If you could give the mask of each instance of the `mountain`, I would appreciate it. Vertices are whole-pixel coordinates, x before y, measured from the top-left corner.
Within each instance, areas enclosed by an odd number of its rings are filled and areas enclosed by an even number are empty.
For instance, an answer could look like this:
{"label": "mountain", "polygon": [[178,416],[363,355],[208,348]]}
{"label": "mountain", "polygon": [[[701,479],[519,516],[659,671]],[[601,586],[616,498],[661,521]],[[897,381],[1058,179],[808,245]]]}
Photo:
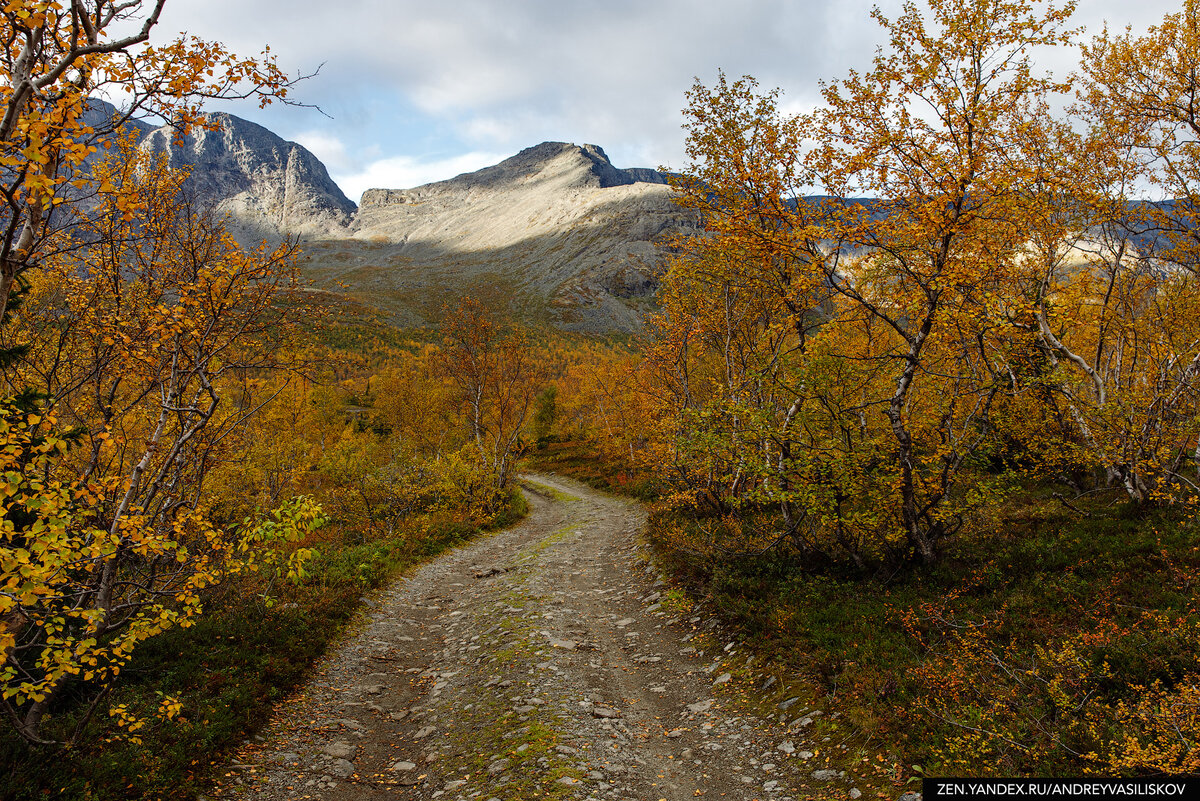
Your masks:
{"label": "mountain", "polygon": [[503,303],[520,315],[568,330],[599,332],[638,330],[645,312],[652,307],[661,272],[665,240],[672,234],[695,226],[694,216],[676,206],[661,174],[650,170],[623,170],[614,166],[600,147],[547,141],[485,169],[407,190],[367,190],[350,228],[350,238],[306,243],[306,273],[324,287],[345,286],[347,293],[384,311],[400,325],[425,325],[437,319],[443,308],[467,293]]}
{"label": "mountain", "polygon": [[[131,120],[146,153],[165,154],[170,164],[191,170],[188,188],[201,203],[226,216],[229,229],[244,245],[296,235],[303,241],[305,274],[318,286],[372,307],[397,326],[422,326],[437,322],[445,306],[468,294],[504,305],[520,317],[570,330],[605,332],[638,330],[645,312],[653,307],[666,241],[672,234],[695,226],[694,215],[677,208],[663,176],[653,169],[617,169],[599,146],[545,141],[491,167],[411,189],[372,189],[363,194],[360,209],[347,199],[312,152],[251,122],[218,112],[180,141],[177,130]],[[87,112],[98,129],[116,110],[96,99]]]}
{"label": "mountain", "polygon": [[178,132],[167,126],[147,133],[139,146],[148,153],[165,154],[171,166],[190,168],[189,187],[196,197],[220,214],[228,215],[230,231],[243,242],[277,238],[281,235],[336,236],[349,223],[357,208],[331,179],[324,165],[303,146],[284,140],[266,128],[223,112],[205,115],[210,127],[196,127],[178,143]]}

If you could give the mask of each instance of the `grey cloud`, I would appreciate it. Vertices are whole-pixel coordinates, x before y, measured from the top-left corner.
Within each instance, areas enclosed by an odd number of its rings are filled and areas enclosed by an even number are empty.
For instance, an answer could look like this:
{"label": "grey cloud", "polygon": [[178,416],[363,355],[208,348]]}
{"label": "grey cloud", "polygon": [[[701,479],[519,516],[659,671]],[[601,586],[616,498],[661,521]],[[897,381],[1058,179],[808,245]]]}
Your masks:
{"label": "grey cloud", "polygon": [[[710,82],[719,67],[731,75],[754,74],[764,86],[781,86],[794,105],[816,101],[818,79],[836,77],[852,66],[866,67],[881,37],[869,15],[871,3],[854,0],[431,0],[304,2],[277,0],[170,0],[162,26],[221,40],[243,52],[255,52],[268,42],[283,64],[293,70],[309,70],[324,62],[323,74],[300,88],[302,99],[321,105],[337,118],[328,124],[331,137],[372,124],[371,103],[404,103],[458,136],[464,149],[513,150],[547,138],[593,141],[606,147],[618,163],[681,163],[680,107],[693,75]],[[1134,7],[1118,0],[1085,0],[1076,17],[1094,31],[1104,18],[1141,27],[1178,6],[1159,0],[1147,0]],[[900,0],[882,0],[885,13],[895,14]],[[399,153],[393,144],[379,142],[384,152]],[[298,126],[313,129],[311,118]]]}

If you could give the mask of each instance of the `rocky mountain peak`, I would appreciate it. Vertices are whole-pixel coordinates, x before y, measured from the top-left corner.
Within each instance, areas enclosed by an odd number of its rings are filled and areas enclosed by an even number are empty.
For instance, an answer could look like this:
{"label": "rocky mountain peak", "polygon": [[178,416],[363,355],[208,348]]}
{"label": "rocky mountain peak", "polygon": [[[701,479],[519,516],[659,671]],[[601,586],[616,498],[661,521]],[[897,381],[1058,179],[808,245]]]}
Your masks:
{"label": "rocky mountain peak", "polygon": [[231,230],[243,240],[282,235],[329,236],[348,225],[357,209],[328,175],[326,168],[312,153],[297,143],[286,141],[262,126],[223,112],[205,115],[210,126],[196,127],[178,143],[176,130],[166,127],[153,130],[144,137],[141,147],[149,153],[163,153],[171,166],[190,168],[189,187],[199,201],[229,216]]}
{"label": "rocky mountain peak", "polygon": [[[525,149],[495,165],[443,181],[403,190],[373,189],[364,193],[360,208],[345,197],[314,154],[258,125],[226,113],[208,114],[209,125],[180,138],[176,129],[131,121],[146,152],[163,155],[171,165],[190,169],[189,185],[194,198],[224,217],[231,233],[246,245],[296,234],[306,239],[303,272],[321,288],[350,296],[406,327],[433,323],[444,306],[463,294],[498,298],[524,317],[579,331],[636,330],[653,300],[665,245],[672,234],[696,227],[695,214],[678,208],[663,176],[651,169],[618,169],[599,145],[548,141]],[[99,101],[89,111],[98,129],[111,120],[113,108]]]}
{"label": "rocky mountain peak", "polygon": [[545,185],[559,191],[628,186],[636,183],[665,184],[665,179],[657,171],[643,168],[621,169],[614,166],[602,148],[593,144],[577,145],[573,143],[548,141],[525,149],[495,165],[446,180],[406,190],[371,189],[364,193],[361,203],[364,208],[419,202],[430,197],[454,195],[467,197],[496,191],[507,192],[523,187]]}

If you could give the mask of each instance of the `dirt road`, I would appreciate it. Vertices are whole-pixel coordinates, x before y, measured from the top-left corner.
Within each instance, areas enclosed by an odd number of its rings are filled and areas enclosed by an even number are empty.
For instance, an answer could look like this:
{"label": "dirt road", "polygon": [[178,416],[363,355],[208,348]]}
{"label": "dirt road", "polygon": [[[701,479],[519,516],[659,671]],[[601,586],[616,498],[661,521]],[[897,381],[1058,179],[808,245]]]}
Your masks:
{"label": "dirt road", "polygon": [[[283,707],[261,741],[245,748],[216,797],[270,801],[298,799],[364,800],[389,799],[604,799],[646,801],[706,798],[787,800],[809,796],[856,798],[859,792],[833,771],[813,771],[809,761],[819,749],[803,737],[820,711],[750,685],[733,666],[746,664],[737,644],[716,640],[715,622],[693,614],[669,592],[639,553],[638,535],[646,516],[641,506],[554,476],[528,476],[526,486],[531,511],[524,523],[446,554],[372,598],[366,618],[322,664],[306,689]],[[770,710],[769,720],[749,710]]]}

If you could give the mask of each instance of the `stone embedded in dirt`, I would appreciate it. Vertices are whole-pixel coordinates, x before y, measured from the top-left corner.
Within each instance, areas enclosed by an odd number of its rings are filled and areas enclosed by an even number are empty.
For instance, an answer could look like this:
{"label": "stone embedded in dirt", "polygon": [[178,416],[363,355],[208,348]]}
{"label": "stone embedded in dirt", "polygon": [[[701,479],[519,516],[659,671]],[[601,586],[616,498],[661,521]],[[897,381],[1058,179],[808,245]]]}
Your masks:
{"label": "stone embedded in dirt", "polygon": [[[860,780],[848,775],[823,783],[809,777],[814,770],[833,767],[818,759],[802,760],[799,748],[834,749],[811,732],[819,721],[798,698],[777,708],[793,691],[786,673],[757,659],[762,676],[735,669],[750,654],[739,641],[725,654],[720,626],[711,635],[699,627],[709,616],[676,617],[664,587],[660,598],[646,598],[655,588],[624,560],[637,532],[623,529],[619,548],[606,524],[584,522],[577,542],[543,548],[496,580],[473,580],[471,575],[518,561],[521,548],[561,528],[561,516],[551,516],[538,528],[469,545],[380,594],[380,608],[326,672],[319,672],[314,694],[322,703],[302,717],[314,724],[289,728],[275,750],[299,752],[296,766],[264,758],[270,789],[251,789],[245,801],[282,801],[307,794],[332,799],[367,791],[368,783],[424,798],[489,800],[515,798],[528,771],[536,772],[565,794],[607,800],[660,797],[636,791],[653,785],[664,767],[714,794],[777,801],[804,784],[840,793],[843,801],[868,801],[869,793],[852,800],[846,795]],[[335,738],[356,745],[345,780],[329,769],[335,757],[315,755]],[[750,696],[737,700],[724,696],[735,680]],[[787,732],[785,724],[809,716],[811,728]],[[383,695],[365,695],[363,685],[384,685]],[[742,700],[771,712],[759,722],[760,709],[743,709]],[[412,635],[417,645],[397,643],[400,633]],[[651,602],[663,604],[658,614],[644,611]],[[369,711],[371,701],[385,707],[378,716]],[[554,737],[539,746],[544,726]]]}
{"label": "stone embedded in dirt", "polygon": [[825,782],[836,780],[839,776],[839,772],[837,770],[827,769],[815,770],[811,775],[814,780]]}
{"label": "stone embedded in dirt", "polygon": [[443,790],[449,792],[460,788],[466,785],[467,781],[463,779],[449,781],[444,785]]}
{"label": "stone embedded in dirt", "polygon": [[328,769],[329,773],[339,778],[345,779],[351,777],[355,772],[355,768],[352,762],[345,759],[335,759],[332,764]]}
{"label": "stone embedded in dirt", "polygon": [[363,685],[360,689],[365,693],[375,695],[381,694],[384,690],[385,686],[381,684],[372,684],[370,685]]}
{"label": "stone embedded in dirt", "polygon": [[657,592],[654,592],[642,598],[642,603],[652,603],[658,601],[661,597],[661,593]]}
{"label": "stone embedded in dirt", "polygon": [[770,676],[764,684],[762,688],[764,691],[770,689],[777,681],[777,676]]}
{"label": "stone embedded in dirt", "polygon": [[557,783],[566,786],[574,786],[580,784],[580,780],[579,779],[567,776],[558,778]]}
{"label": "stone embedded in dirt", "polygon": [[922,801],[922,794],[918,792],[910,791],[903,794],[897,801]]}
{"label": "stone embedded in dirt", "polygon": [[857,788],[852,788],[849,792],[849,797],[854,801],[862,797],[862,792]]}
{"label": "stone embedded in dirt", "polygon": [[729,682],[732,678],[732,674],[727,672],[720,675],[713,683],[715,685],[721,685]]}
{"label": "stone embedded in dirt", "polygon": [[659,611],[663,605],[660,603],[655,603],[645,609],[646,613],[651,613]]}
{"label": "stone embedded in dirt", "polygon": [[778,708],[782,710],[786,710],[801,700],[800,697],[792,697],[778,704]]}
{"label": "stone embedded in dirt", "polygon": [[487,568],[478,570],[473,573],[473,577],[477,579],[482,579],[507,572],[508,568],[494,567]]}
{"label": "stone embedded in dirt", "polygon": [[798,758],[806,760],[813,758],[815,756],[814,752],[806,750],[802,750],[796,754]]}
{"label": "stone embedded in dirt", "polygon": [[344,759],[351,757],[355,752],[357,747],[343,740],[338,740],[327,744],[323,749],[324,753],[332,757]]}

